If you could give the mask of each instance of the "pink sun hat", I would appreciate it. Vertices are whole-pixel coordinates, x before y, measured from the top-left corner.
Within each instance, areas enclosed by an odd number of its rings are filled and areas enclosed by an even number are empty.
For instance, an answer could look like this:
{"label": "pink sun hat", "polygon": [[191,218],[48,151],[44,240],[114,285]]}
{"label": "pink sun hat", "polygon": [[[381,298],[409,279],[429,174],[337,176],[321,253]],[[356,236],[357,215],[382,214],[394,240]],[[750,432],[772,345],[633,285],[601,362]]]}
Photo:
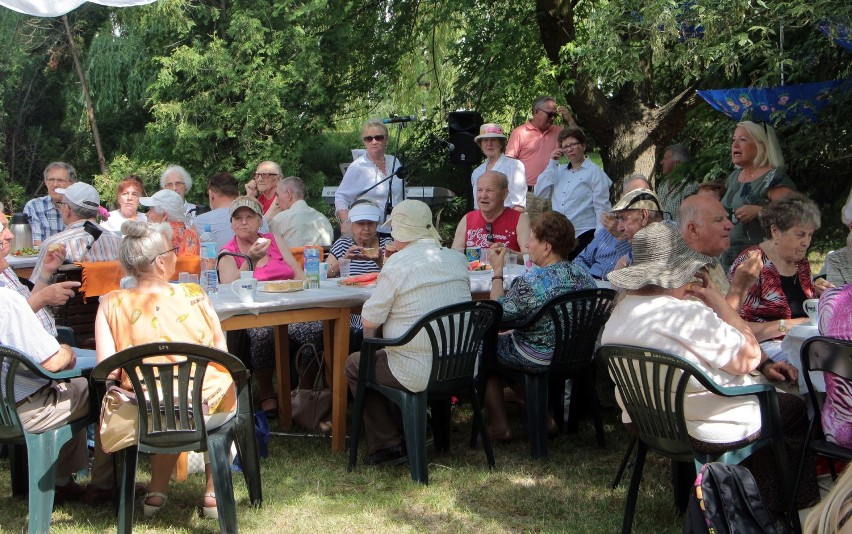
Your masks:
{"label": "pink sun hat", "polygon": [[481,139],[491,138],[496,138],[507,139],[501,126],[495,123],[486,123],[481,126],[479,135],[475,137],[474,141],[478,143]]}

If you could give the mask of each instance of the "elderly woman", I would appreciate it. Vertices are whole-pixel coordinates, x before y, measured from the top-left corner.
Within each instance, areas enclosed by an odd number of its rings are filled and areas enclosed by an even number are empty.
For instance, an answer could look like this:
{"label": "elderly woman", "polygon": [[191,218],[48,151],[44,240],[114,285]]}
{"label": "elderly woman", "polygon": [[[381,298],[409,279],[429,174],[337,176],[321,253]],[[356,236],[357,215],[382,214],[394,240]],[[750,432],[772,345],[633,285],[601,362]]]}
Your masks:
{"label": "elderly woman", "polygon": [[141,180],[137,175],[130,174],[121,180],[117,185],[117,201],[119,208],[109,212],[109,218],[101,224],[104,229],[116,233],[120,233],[121,226],[125,220],[129,220],[146,221],[146,215],[137,211],[140,203],[140,199],[146,194]]}
{"label": "elderly woman", "polygon": [[[160,179],[160,188],[172,190],[176,192],[183,199],[191,188],[193,181],[188,171],[180,165],[169,165],[162,173]],[[191,215],[197,207],[195,204],[184,201],[184,210],[187,215]]]}
{"label": "elderly woman", "polygon": [[[550,198],[553,210],[561,213],[571,220],[576,230],[577,248],[567,259],[572,259],[577,255],[592,241],[596,229],[602,226],[601,220],[610,210],[609,192],[612,182],[603,170],[586,157],[586,136],[580,128],[568,128],[561,131],[558,136],[559,146],[551,153],[551,160],[544,172],[540,175],[534,188],[535,195],[540,198]],[[559,162],[562,155],[566,156],[569,161],[567,166],[560,166]]]}
{"label": "elderly woman", "polygon": [[186,226],[186,214],[184,210],[184,201],[176,191],[165,189],[156,193],[151,197],[144,197],[140,199],[140,203],[149,208],[148,220],[155,223],[168,222],[172,228],[172,245],[178,248],[177,256],[198,256],[200,252],[200,239],[195,230]]}
{"label": "elderly woman", "polygon": [[[246,255],[253,263],[254,277],[261,281],[293,279],[304,279],[304,272],[282,240],[272,234],[259,234],[263,219],[262,205],[255,199],[245,195],[234,200],[229,207],[232,228],[236,236],[221,250]],[[277,417],[277,398],[273,384],[272,376],[274,369],[274,336],[272,327],[248,328],[251,348],[251,360],[254,376],[258,378],[260,404],[270,417]],[[252,270],[243,257],[225,256],[219,263],[219,273],[221,282],[227,284],[240,278],[240,272]]]}
{"label": "elderly woman", "polygon": [[[95,331],[98,362],[106,360],[117,352],[129,347],[165,340],[195,343],[227,351],[226,341],[216,313],[201,287],[196,284],[175,285],[168,283],[175,271],[176,257],[169,225],[127,221],[120,228],[125,236],[121,244],[119,260],[125,272],[137,279],[136,288],[113,291],[101,297],[95,323]],[[209,409],[208,426],[215,426],[216,420],[224,422],[237,405],[232,380],[227,370],[214,364],[205,374],[202,392]],[[177,454],[156,454],[151,457],[151,481],[144,499],[143,512],[146,517],[155,516],[166,503],[169,480],[177,459]],[[209,463],[206,467],[206,487],[203,506],[204,517],[218,518],[211,470]],[[94,469],[94,473],[105,473],[104,480],[92,480],[93,484],[105,489],[111,486],[112,482],[109,469]],[[96,451],[96,465],[103,465],[105,457]],[[125,377],[124,389],[133,389]]]}
{"label": "elderly woman", "polygon": [[[472,189],[476,192],[478,179],[487,171],[497,171],[506,175],[509,180],[509,195],[505,201],[505,206],[521,212],[525,211],[527,188],[526,176],[523,163],[519,160],[506,156],[505,151],[507,143],[507,139],[501,126],[493,123],[481,125],[479,135],[474,138],[487,160],[473,170],[471,179]],[[474,198],[474,210],[479,208],[476,198]]]}
{"label": "elderly woman", "polygon": [[[350,233],[350,226],[348,210],[353,203],[361,194],[373,200],[384,210],[390,192],[392,206],[403,200],[403,180],[397,176],[378,185],[383,180],[392,175],[401,167],[401,163],[393,156],[385,154],[388,141],[388,129],[378,119],[371,119],[362,126],[361,133],[366,152],[354,160],[347,170],[335,194],[335,208],[337,217],[341,224],[341,230],[344,235]],[[385,219],[385,214],[382,210],[381,222]],[[375,185],[369,192],[363,192]]]}
{"label": "elderly woman", "polygon": [[351,236],[341,236],[332,246],[327,260],[329,277],[340,277],[340,259],[350,259],[350,275],[366,274],[381,271],[383,257],[382,249],[393,242],[392,238],[384,236],[380,238],[377,232],[377,225],[382,216],[382,211],[379,206],[370,199],[363,198],[356,201],[347,214],[351,224]]}
{"label": "elderly woman", "polygon": [[794,325],[809,321],[803,307],[804,300],[818,297],[822,290],[812,283],[810,267],[806,256],[813,234],[820,225],[820,213],[815,203],[801,194],[794,193],[766,206],[758,217],[766,239],[758,245],[745,249],[735,260],[729,275],[730,280],[744,262],[754,255],[758,255],[763,263],[756,281],[748,290],[743,298],[740,315],[743,319],[751,323],[751,327],[762,347],[774,361],[789,361],[789,356],[781,352],[781,341],[787,330]]}
{"label": "elderly woman", "polygon": [[758,218],[760,213],[769,202],[779,199],[795,190],[795,184],[783,173],[784,159],[774,129],[765,123],[760,125],[750,121],[739,122],[734,132],[731,148],[731,159],[736,168],[729,176],[727,182],[727,189],[722,199],[722,203],[735,225],[731,235],[731,245],[722,258],[722,264],[727,269],[742,250],[760,242],[763,236]]}
{"label": "elderly woman", "polygon": [[848,284],[852,284],[852,190],[842,211],[841,216],[843,224],[848,227],[849,231],[846,242],[847,246],[829,253],[826,258],[825,265],[825,269],[827,282],[831,285],[839,287]]}
{"label": "elderly woman", "polygon": [[[536,220],[531,223],[531,230],[527,243],[530,259],[538,268],[527,272],[515,281],[507,293],[504,293],[502,274],[494,274],[490,298],[500,301],[504,310],[503,319],[509,321],[527,317],[552,298],[575,290],[595,288],[596,284],[584,269],[566,259],[576,246],[573,224],[559,212],[545,212]],[[553,350],[553,326],[545,319],[524,330],[515,330],[501,335],[498,340],[497,351],[497,364],[502,367],[530,372],[546,372]],[[506,441],[512,438],[503,401],[503,377],[495,374],[488,378],[485,393],[485,404],[490,418],[489,435],[495,440]],[[495,273],[502,273],[508,248],[495,244],[491,249],[489,257]],[[555,427],[555,422],[550,418],[550,428]]]}
{"label": "elderly woman", "polygon": [[[608,279],[616,286],[624,290],[603,330],[601,342],[605,344],[620,344],[651,348],[677,356],[697,366],[720,386],[743,386],[758,383],[751,374],[761,363],[762,355],[758,342],[748,325],[728,304],[724,297],[701,269],[713,260],[689,249],[676,227],[662,223],[653,223],[637,232],[632,243],[634,265],[608,273]],[[756,440],[760,432],[760,409],[757,400],[714,396],[702,387],[693,385],[688,389],[684,407],[687,428],[696,451],[717,452]],[[780,392],[778,397],[783,429],[790,458],[799,458],[808,423],[806,406],[800,397]],[[766,447],[753,455],[751,468],[765,502],[774,512],[786,511],[787,497],[783,490],[783,481],[773,479],[777,472],[772,452]],[[803,506],[811,506],[818,496],[812,456],[802,486],[799,501]],[[625,410],[621,419],[629,425],[630,421]],[[615,397],[623,409],[621,396]]]}

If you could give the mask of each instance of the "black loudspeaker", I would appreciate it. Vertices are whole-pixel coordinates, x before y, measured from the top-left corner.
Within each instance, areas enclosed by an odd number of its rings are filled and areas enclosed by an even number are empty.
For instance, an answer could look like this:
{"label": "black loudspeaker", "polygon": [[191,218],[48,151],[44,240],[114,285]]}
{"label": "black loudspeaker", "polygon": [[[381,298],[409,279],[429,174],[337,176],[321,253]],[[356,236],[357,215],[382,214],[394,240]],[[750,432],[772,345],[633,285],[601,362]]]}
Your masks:
{"label": "black loudspeaker", "polygon": [[479,133],[479,129],[483,122],[483,117],[476,111],[456,111],[448,113],[448,120],[449,142],[453,144],[455,148],[450,153],[450,162],[454,164],[477,165],[482,160],[483,154],[474,139]]}

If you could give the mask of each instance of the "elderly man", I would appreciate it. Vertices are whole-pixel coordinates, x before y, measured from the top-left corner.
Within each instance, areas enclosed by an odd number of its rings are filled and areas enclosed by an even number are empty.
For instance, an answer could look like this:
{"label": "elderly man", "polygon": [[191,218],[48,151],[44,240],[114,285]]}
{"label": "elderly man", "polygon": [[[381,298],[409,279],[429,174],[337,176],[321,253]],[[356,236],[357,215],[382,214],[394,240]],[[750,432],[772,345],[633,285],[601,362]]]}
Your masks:
{"label": "elderly man", "polygon": [[[617,262],[620,258],[629,254],[631,249],[630,243],[617,231],[618,220],[610,213],[605,213],[601,218],[603,227],[596,230],[594,238],[574,259],[574,263],[584,267],[591,276],[600,280],[606,280],[606,275],[614,269]],[[649,185],[646,178],[640,175],[633,175],[624,182],[623,193],[625,194],[636,189],[648,189]]]}
{"label": "elderly man", "polygon": [[[706,195],[693,195],[684,199],[680,206],[678,217],[678,227],[687,245],[693,250],[718,260],[704,268],[707,275],[732,308],[738,313],[745,294],[758,277],[763,266],[760,256],[755,253],[736,271],[730,285],[718,259],[730,247],[730,236],[733,226],[723,205],[716,198]],[[764,362],[758,369],[769,379],[775,381],[785,380],[795,385],[799,371],[785,362],[775,362],[764,357]]]}
{"label": "elderly man", "polygon": [[[661,222],[663,218],[663,212],[657,197],[653,192],[647,189],[636,189],[625,194],[617,204],[611,210],[617,219],[617,231],[623,235],[627,242],[631,243],[636,232],[654,222]],[[631,252],[619,259],[614,269],[626,267],[632,263],[632,249]]]}
{"label": "elderly man", "polygon": [[[87,416],[90,408],[88,381],[84,378],[75,378],[60,382],[42,379],[20,370],[15,377],[15,394],[18,415],[22,424],[28,432],[41,433]],[[3,304],[0,308],[0,344],[8,346],[23,353],[31,359],[32,363],[50,372],[56,372],[73,368],[75,363],[74,351],[66,345],[60,345],[54,337],[47,333],[25,299],[13,289],[0,282],[0,300]],[[88,461],[85,432],[79,431],[61,448],[56,466],[56,503],[83,497],[84,489],[73,481],[72,474],[88,466]],[[4,383],[7,369],[3,369]]]}
{"label": "elderly man", "polygon": [[[168,189],[176,192],[183,199],[192,186],[192,180],[191,176],[186,169],[178,165],[170,165],[165,169],[160,178],[160,185],[161,189]],[[192,216],[197,206],[195,204],[184,201],[184,210],[186,214]]]}
{"label": "elderly man", "polygon": [[[375,337],[382,326],[382,336],[389,338],[400,336],[424,315],[438,308],[470,300],[470,293],[466,259],[464,255],[441,247],[440,238],[432,223],[431,211],[427,205],[417,200],[406,200],[395,206],[385,226],[390,225],[397,252],[387,260],[378,278],[376,290],[363,306],[362,319],[365,337]],[[388,348],[377,353],[375,380],[385,385],[414,392],[421,392],[427,387],[431,370],[431,345],[424,332],[405,345]],[[363,462],[369,465],[398,462],[406,457],[399,414],[394,415],[390,401],[373,391],[368,390],[364,409],[364,425],[368,453]],[[357,352],[350,355],[346,363],[345,372],[352,391],[356,391],[361,354]]]}
{"label": "elderly man", "polygon": [[[77,182],[67,188],[60,188],[55,191],[63,197],[57,203],[62,219],[66,226],[65,230],[48,238],[42,244],[38,258],[30,279],[34,286],[33,293],[38,293],[47,285],[51,284],[51,277],[65,260],[73,262],[92,261],[109,261],[117,259],[121,240],[121,236],[105,230],[94,222],[97,215],[100,201],[98,193],[91,185],[81,182]],[[90,223],[90,230],[98,234],[97,239],[86,230],[86,223]]]}
{"label": "elderly man", "polygon": [[277,185],[277,205],[281,212],[274,216],[270,223],[271,232],[283,238],[288,247],[300,247],[308,245],[316,245],[331,246],[333,239],[333,229],[327,217],[307,204],[305,200],[307,195],[307,187],[301,178],[292,176],[279,181]]}
{"label": "elderly man", "polygon": [[[574,225],[578,246],[567,258],[572,261],[592,240],[596,229],[603,225],[599,222],[610,207],[609,194],[612,182],[603,170],[586,157],[586,136],[580,128],[569,128],[561,131],[558,137],[560,145],[551,153],[551,159],[545,171],[540,175],[534,190],[535,197],[551,199],[553,209],[565,215]],[[558,165],[561,155],[567,156],[569,162],[566,166]]]}
{"label": "elderly man", "polygon": [[269,220],[277,214],[278,209],[275,205],[277,184],[282,175],[282,171],[279,165],[272,161],[263,161],[257,167],[253,179],[248,182],[245,186],[246,195],[255,198],[261,203],[264,213],[264,219]]}
{"label": "elderly man", "polygon": [[528,190],[526,208],[530,218],[535,218],[542,212],[550,209],[549,200],[536,198],[533,191],[539,176],[546,168],[555,149],[559,147],[558,137],[563,128],[553,124],[555,117],[561,115],[565,123],[572,128],[578,128],[568,109],[564,106],[558,106],[555,99],[550,96],[540,96],[532,104],[532,118],[512,131],[506,148],[506,156],[520,160],[525,167]]}
{"label": "elderly man", "polygon": [[76,182],[77,176],[74,167],[64,162],[52,162],[44,170],[44,183],[49,193],[45,196],[32,199],[26,203],[23,212],[28,215],[34,245],[39,245],[47,238],[63,230],[65,226],[60,215],[56,203],[62,201],[62,195],[56,192],[57,188],[65,188]]}
{"label": "elderly man", "polygon": [[695,193],[699,184],[681,175],[680,179],[670,176],[673,171],[682,163],[689,161],[690,157],[686,148],[680,144],[674,144],[666,147],[660,166],[662,176],[657,182],[656,192],[665,213],[669,213],[672,218],[676,217],[682,200],[686,197]]}
{"label": "elderly man", "polygon": [[462,252],[469,247],[489,248],[493,243],[502,243],[512,251],[527,252],[527,240],[529,236],[529,218],[527,214],[505,207],[505,201],[509,193],[507,175],[496,171],[486,171],[479,179],[477,183],[476,197],[479,208],[466,214],[458,224],[452,245],[453,249]]}

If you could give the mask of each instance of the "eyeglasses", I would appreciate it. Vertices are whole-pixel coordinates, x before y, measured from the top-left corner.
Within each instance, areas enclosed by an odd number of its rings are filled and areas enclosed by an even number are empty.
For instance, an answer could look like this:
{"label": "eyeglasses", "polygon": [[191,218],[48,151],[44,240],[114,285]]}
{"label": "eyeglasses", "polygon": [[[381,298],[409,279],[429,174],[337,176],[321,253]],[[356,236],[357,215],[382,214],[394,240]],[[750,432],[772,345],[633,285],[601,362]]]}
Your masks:
{"label": "eyeglasses", "polygon": [[367,143],[371,142],[375,140],[380,142],[385,140],[385,135],[377,135],[373,136],[365,136],[363,137],[363,141]]}
{"label": "eyeglasses", "polygon": [[487,239],[490,243],[494,241],[493,228],[492,223],[490,223],[486,222],[485,227],[485,229],[487,233],[488,234]]}
{"label": "eyeglasses", "polygon": [[535,108],[539,111],[547,115],[548,118],[551,119],[555,118],[558,114],[557,112],[549,112],[544,110],[540,108]]}
{"label": "eyeglasses", "polygon": [[70,179],[58,178],[49,178],[44,181],[49,184],[66,184],[70,183]]}
{"label": "eyeglasses", "polygon": [[575,143],[570,143],[562,146],[563,151],[566,151],[574,148],[582,144],[583,143],[577,142],[573,142]]}
{"label": "eyeglasses", "polygon": [[258,180],[263,180],[270,179],[280,175],[277,173],[269,173],[255,172],[254,177]]}
{"label": "eyeglasses", "polygon": [[153,263],[156,259],[157,257],[170,253],[174,253],[176,254],[179,249],[179,247],[175,247],[171,249],[170,249],[158,254],[152,259],[150,263]]}
{"label": "eyeglasses", "polygon": [[185,187],[185,183],[183,182],[175,182],[171,183],[166,183],[164,188],[168,189],[173,190],[180,186],[181,187]]}

